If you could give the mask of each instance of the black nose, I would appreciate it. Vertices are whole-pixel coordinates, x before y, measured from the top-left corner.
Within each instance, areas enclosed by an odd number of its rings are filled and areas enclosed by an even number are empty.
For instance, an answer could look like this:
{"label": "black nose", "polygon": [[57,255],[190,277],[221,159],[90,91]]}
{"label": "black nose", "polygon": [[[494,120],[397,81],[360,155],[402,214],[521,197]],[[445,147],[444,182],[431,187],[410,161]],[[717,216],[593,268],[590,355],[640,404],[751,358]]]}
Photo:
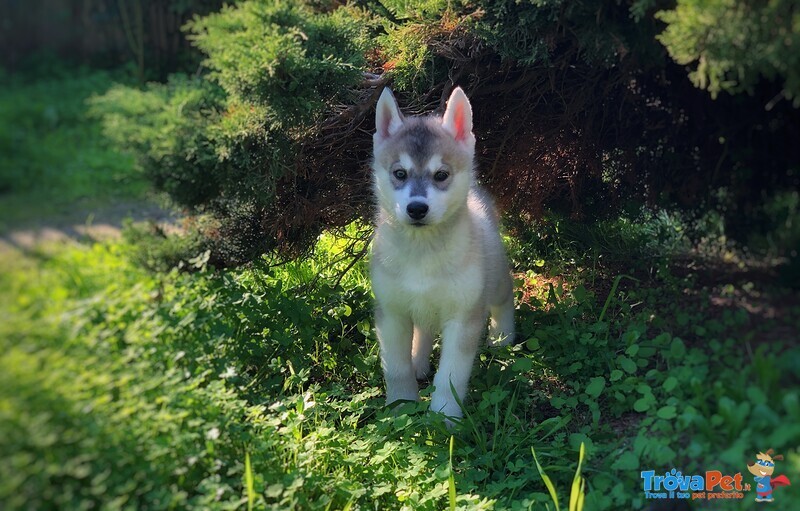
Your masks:
{"label": "black nose", "polygon": [[423,219],[426,215],[429,209],[427,204],[420,202],[410,202],[407,207],[407,212],[410,218],[415,220],[419,220]]}

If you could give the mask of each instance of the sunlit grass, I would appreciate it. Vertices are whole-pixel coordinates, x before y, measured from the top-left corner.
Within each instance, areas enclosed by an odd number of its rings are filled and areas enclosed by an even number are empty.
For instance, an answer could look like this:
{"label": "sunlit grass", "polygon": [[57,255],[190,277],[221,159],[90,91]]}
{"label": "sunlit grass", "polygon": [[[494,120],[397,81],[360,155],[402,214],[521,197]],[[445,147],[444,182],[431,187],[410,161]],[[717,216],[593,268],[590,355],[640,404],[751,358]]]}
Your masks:
{"label": "sunlit grass", "polygon": [[[800,355],[794,347],[759,348],[757,361],[748,360],[725,335],[743,328],[743,316],[697,317],[711,338],[697,338],[678,322],[656,327],[651,315],[681,317],[681,304],[670,303],[671,284],[640,292],[636,300],[651,304],[641,311],[631,310],[628,295],[641,284],[631,281],[597,297],[572,275],[563,293],[536,296],[547,307],[519,308],[518,318],[523,344],[480,353],[463,423],[449,432],[441,418],[426,412],[429,389],[423,391],[423,401],[393,413],[384,409],[368,282],[360,264],[334,287],[343,241],[325,235],[313,259],[272,267],[263,262],[248,268],[217,273],[146,272],[129,261],[125,243],[51,245],[26,253],[0,252],[2,333],[1,454],[12,462],[0,469],[0,500],[19,506],[74,508],[77,502],[94,502],[108,508],[135,506],[221,509],[239,504],[255,509],[276,508],[493,509],[576,506],[585,487],[584,509],[636,508],[643,504],[637,474],[641,467],[677,466],[687,471],[703,467],[705,453],[720,453],[717,469],[743,471],[734,461],[749,454],[755,434],[788,454],[786,467],[799,455],[788,445],[800,436],[797,387],[776,380]],[[531,447],[557,492],[553,498],[538,474]],[[308,279],[320,274],[313,289]]]}

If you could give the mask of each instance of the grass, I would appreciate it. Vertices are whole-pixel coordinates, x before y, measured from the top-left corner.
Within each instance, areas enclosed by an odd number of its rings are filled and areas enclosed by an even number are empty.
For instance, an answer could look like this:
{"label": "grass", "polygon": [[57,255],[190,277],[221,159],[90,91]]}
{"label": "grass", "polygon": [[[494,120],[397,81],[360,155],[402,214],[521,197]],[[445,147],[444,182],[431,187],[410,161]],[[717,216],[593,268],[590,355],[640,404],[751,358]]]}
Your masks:
{"label": "grass", "polygon": [[[365,268],[359,264],[334,288],[335,267],[321,272],[340,244],[325,236],[314,259],[273,268],[267,260],[250,268],[220,272],[146,272],[131,263],[121,242],[83,246],[42,247],[33,257],[6,254],[2,278],[1,437],[0,498],[10,509],[39,508],[78,509],[92,505],[106,508],[301,509],[376,508],[385,509],[553,509],[553,497],[566,507],[584,446],[585,509],[642,509],[640,469],[745,472],[744,460],[771,446],[788,457],[779,467],[791,476],[800,466],[800,399],[795,372],[800,350],[780,339],[756,344],[752,318],[745,311],[688,310],[680,300],[685,279],[650,287],[632,281],[615,287],[609,296],[596,296],[574,277],[569,277],[570,292],[546,286],[519,308],[518,320],[524,343],[512,348],[481,351],[463,423],[450,433],[438,416],[426,413],[426,400],[394,415],[383,409],[381,378]],[[780,490],[778,505],[798,495],[795,486]],[[559,491],[555,497],[542,485],[542,471]],[[322,272],[315,290],[304,284]]]}
{"label": "grass", "polygon": [[43,219],[75,214],[80,211],[107,205],[120,200],[138,200],[144,197],[148,189],[146,182],[133,165],[132,158],[113,150],[103,137],[100,122],[88,116],[86,100],[93,95],[101,93],[122,77],[100,72],[75,70],[60,76],[35,80],[19,77],[0,76],[0,187],[0,234],[16,226]]}
{"label": "grass", "polygon": [[[507,239],[517,279],[519,345],[479,352],[462,423],[449,431],[440,416],[427,412],[430,389],[394,414],[385,409],[369,282],[363,260],[341,279],[343,240],[324,234],[311,258],[278,265],[271,255],[246,268],[214,272],[198,258],[193,272],[143,269],[130,239],[91,244],[42,244],[24,253],[8,248],[0,254],[0,509],[513,509],[606,509],[646,509],[640,471],[741,474],[752,484],[745,462],[769,447],[786,456],[776,470],[800,481],[800,388],[798,384],[800,309],[796,293],[770,281],[730,272],[711,280],[705,271],[692,269],[702,258],[676,266],[674,255],[690,250],[685,226],[676,215],[663,214],[605,222],[593,228],[552,219],[534,230],[517,229]],[[116,184],[135,195],[139,185],[130,161],[119,159],[118,181],[85,181],[82,172],[99,177],[103,166],[77,166],[59,175],[58,161],[68,168],[77,156],[70,149],[52,157],[52,170],[28,150],[10,155],[11,168],[24,168],[29,155],[44,175],[63,180],[65,207],[106,194]],[[11,176],[3,201],[58,195],[28,178],[28,170]],[[62,136],[91,129],[62,123],[40,141],[43,154],[60,151]],[[797,484],[777,490],[773,509],[792,509],[800,494]],[[743,499],[724,502],[725,509],[752,509],[752,490]],[[31,208],[26,219],[45,213]],[[35,87],[59,89],[55,82]],[[727,244],[715,254],[731,252]]]}

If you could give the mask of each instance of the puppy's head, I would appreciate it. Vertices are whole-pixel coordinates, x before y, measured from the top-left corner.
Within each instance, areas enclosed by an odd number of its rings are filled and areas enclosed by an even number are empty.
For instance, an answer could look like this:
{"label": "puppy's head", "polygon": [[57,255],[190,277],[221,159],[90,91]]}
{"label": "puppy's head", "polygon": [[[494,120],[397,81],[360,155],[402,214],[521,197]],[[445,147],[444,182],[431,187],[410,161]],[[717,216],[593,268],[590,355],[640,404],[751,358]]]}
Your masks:
{"label": "puppy's head", "polygon": [[375,188],[379,207],[402,225],[419,228],[442,223],[465,204],[473,178],[473,165],[475,138],[472,132],[472,113],[469,101],[461,88],[455,88],[450,97],[443,117],[403,117],[391,92],[387,87],[383,92],[377,104],[373,167]]}

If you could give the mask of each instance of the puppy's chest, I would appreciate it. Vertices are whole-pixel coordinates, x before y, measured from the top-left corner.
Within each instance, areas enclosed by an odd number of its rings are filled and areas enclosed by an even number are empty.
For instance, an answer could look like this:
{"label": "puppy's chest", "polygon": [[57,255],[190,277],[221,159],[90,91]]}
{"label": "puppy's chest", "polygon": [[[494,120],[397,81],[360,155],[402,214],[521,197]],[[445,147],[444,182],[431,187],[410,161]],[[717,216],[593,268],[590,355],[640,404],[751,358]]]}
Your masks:
{"label": "puppy's chest", "polygon": [[385,294],[387,299],[410,312],[417,318],[428,317],[432,319],[452,315],[471,309],[481,297],[483,284],[482,269],[475,264],[460,264],[452,266],[427,265],[422,261],[406,261],[388,275],[385,281],[389,288]]}
{"label": "puppy's chest", "polygon": [[420,299],[427,297],[442,299],[453,294],[461,294],[477,287],[479,283],[478,275],[480,269],[470,266],[464,266],[441,269],[410,265],[395,276],[399,286],[404,292],[410,295],[417,295]]}

